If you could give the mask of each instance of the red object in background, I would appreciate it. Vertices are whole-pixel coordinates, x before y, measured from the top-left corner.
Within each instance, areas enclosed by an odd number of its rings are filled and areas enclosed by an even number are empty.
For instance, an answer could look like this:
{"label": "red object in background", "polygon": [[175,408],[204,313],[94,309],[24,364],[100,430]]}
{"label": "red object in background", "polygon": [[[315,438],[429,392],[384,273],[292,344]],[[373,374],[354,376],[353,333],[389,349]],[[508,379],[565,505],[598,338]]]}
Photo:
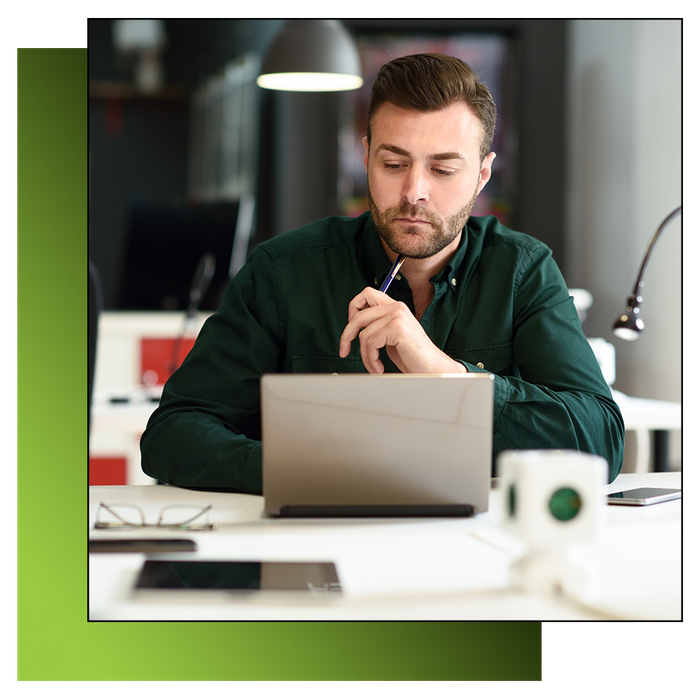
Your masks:
{"label": "red object in background", "polygon": [[125,457],[89,457],[89,485],[93,486],[100,485],[126,485],[127,481],[127,461]]}
{"label": "red object in background", "polygon": [[[140,344],[141,348],[141,375],[142,383],[148,386],[163,385],[172,373],[174,364],[177,369],[194,345],[195,338],[143,338]],[[89,457],[89,485],[93,486],[104,485],[127,485],[127,457]]]}
{"label": "red object in background", "polygon": [[[176,368],[180,366],[194,344],[195,338],[174,339],[170,338],[141,338],[141,382],[148,386],[162,386]],[[174,348],[176,344],[180,346]]]}

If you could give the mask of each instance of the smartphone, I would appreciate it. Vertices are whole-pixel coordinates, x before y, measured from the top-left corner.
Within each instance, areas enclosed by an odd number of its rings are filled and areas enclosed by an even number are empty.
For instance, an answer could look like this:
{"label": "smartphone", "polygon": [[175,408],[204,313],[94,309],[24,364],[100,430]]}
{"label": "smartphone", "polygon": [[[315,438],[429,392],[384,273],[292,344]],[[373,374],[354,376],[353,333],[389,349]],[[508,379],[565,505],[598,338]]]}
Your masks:
{"label": "smartphone", "polygon": [[342,592],[334,563],[328,562],[269,562],[192,560],[155,558],[144,562],[135,585],[136,591],[214,591],[243,594],[293,592],[327,595]]}
{"label": "smartphone", "polygon": [[677,489],[659,488],[636,488],[634,489],[608,494],[608,504],[615,505],[625,505],[640,506],[653,504],[681,498],[681,490]]}

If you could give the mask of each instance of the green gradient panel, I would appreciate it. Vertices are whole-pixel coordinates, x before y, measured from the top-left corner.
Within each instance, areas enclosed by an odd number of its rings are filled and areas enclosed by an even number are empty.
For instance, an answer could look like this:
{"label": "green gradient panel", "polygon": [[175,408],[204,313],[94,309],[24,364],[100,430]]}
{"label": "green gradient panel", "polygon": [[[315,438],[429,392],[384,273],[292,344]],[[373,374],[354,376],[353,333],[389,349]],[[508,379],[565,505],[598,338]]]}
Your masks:
{"label": "green gradient panel", "polygon": [[88,622],[86,533],[87,485],[87,50],[19,49],[18,53],[18,672],[19,680],[537,680],[541,678],[541,623],[404,622],[263,622],[259,623],[205,622]]}
{"label": "green gradient panel", "polygon": [[17,281],[18,489],[17,568],[18,678],[24,679],[56,676],[54,660],[68,653],[72,644],[80,654],[80,622],[85,619],[87,559],[85,555],[87,423],[87,281],[85,271],[87,252],[87,139],[86,50],[22,50],[18,51]]}
{"label": "green gradient panel", "polygon": [[78,610],[66,634],[58,632],[47,640],[45,636],[32,649],[29,663],[20,663],[22,680],[151,680],[212,681],[251,680],[352,680],[401,681],[541,680],[541,624],[536,622],[114,622],[80,623]]}

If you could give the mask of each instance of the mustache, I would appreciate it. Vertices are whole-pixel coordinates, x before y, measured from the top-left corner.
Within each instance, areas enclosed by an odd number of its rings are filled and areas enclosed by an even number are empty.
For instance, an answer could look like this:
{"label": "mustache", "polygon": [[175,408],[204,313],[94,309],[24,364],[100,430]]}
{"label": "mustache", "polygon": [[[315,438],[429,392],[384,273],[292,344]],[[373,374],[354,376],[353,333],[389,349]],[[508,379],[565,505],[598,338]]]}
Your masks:
{"label": "mustache", "polygon": [[441,222],[439,217],[420,206],[414,205],[405,202],[399,206],[390,208],[384,212],[384,216],[389,219],[404,218],[419,219],[427,221],[434,226],[439,226]]}

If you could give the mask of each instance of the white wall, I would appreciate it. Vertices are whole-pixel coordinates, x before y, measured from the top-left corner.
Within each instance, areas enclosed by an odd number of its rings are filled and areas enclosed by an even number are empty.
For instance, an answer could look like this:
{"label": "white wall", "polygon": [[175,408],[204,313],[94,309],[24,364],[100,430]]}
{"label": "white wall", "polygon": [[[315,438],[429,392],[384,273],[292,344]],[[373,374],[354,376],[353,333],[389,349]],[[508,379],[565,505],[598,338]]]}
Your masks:
{"label": "white wall", "polygon": [[676,219],[660,238],[646,273],[641,311],[647,330],[636,344],[614,339],[610,324],[623,311],[649,240],[662,220],[681,203],[681,22],[677,20],[572,20],[571,24],[568,90],[568,174],[567,239],[569,254],[566,275],[569,286],[587,288],[595,297],[586,324],[587,335],[604,337],[617,347],[617,379],[614,388],[630,395],[673,401],[681,401],[681,244],[682,216]]}
{"label": "white wall", "polygon": [[610,328],[613,319],[622,312],[627,295],[631,292],[645,248],[660,221],[681,202],[681,22],[673,20],[576,20],[571,23],[569,95],[569,165],[567,238],[570,252],[567,280],[570,286],[589,288],[595,299],[587,323],[588,335],[600,335],[615,343],[618,360],[618,379],[615,387],[626,393],[657,399],[680,400],[680,269],[681,232],[682,218],[677,219],[660,239],[646,274],[642,312],[647,328],[642,340],[631,344],[613,338]]}

